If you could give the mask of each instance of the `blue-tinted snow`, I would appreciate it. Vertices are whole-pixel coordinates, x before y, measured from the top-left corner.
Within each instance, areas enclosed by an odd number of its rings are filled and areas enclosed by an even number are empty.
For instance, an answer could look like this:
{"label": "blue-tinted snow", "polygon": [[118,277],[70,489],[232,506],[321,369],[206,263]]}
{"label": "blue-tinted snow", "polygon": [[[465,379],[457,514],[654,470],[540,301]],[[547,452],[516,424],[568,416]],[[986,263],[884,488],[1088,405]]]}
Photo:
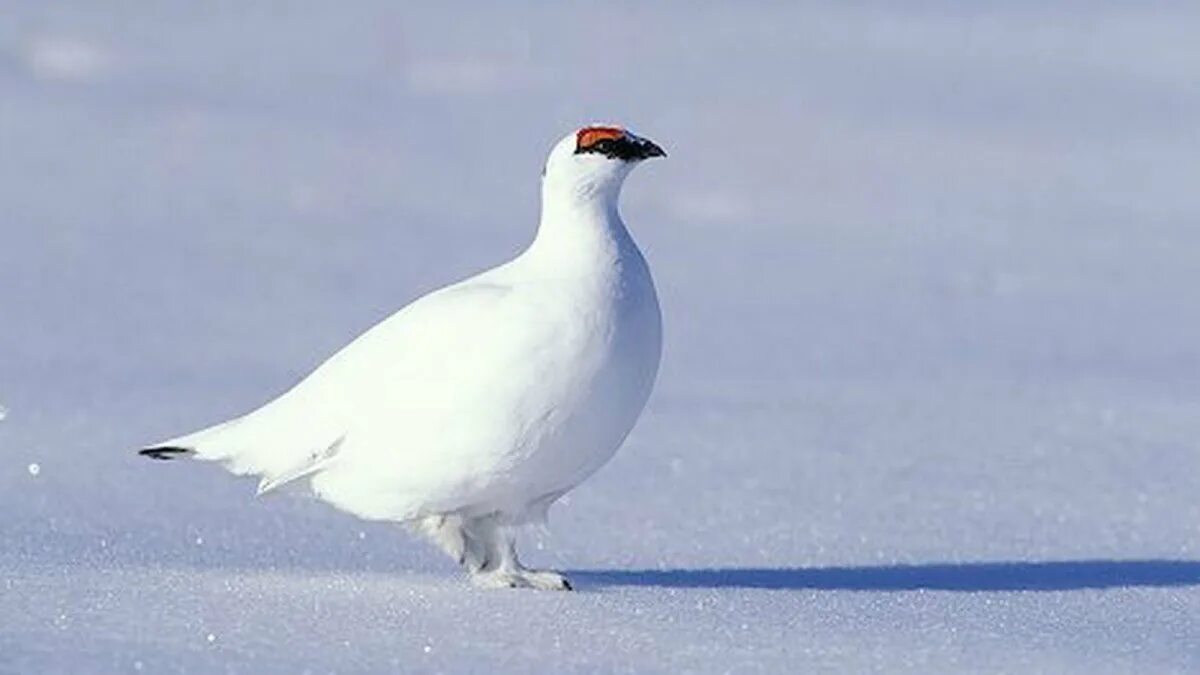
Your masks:
{"label": "blue-tinted snow", "polygon": [[[1193,40],[1200,14],[1185,4],[1069,3],[833,3],[786,8],[761,3],[411,7],[394,3],[80,3],[9,3],[0,22],[0,399],[10,412],[0,431],[0,670],[20,672],[690,671],[1153,672],[1200,670],[1200,237],[1200,57]],[[618,459],[555,510],[550,537],[528,537],[526,558],[574,572],[577,594],[481,593],[468,588],[450,563],[390,525],[360,522],[296,493],[255,500],[253,483],[205,465],[144,462],[131,454],[141,444],[223,419],[272,397],[364,328],[419,294],[513,255],[533,234],[538,176],[548,147],[572,126],[616,119],[668,148],[670,159],[640,168],[627,187],[623,211],[653,264],[664,303],[667,346],[659,389]]]}

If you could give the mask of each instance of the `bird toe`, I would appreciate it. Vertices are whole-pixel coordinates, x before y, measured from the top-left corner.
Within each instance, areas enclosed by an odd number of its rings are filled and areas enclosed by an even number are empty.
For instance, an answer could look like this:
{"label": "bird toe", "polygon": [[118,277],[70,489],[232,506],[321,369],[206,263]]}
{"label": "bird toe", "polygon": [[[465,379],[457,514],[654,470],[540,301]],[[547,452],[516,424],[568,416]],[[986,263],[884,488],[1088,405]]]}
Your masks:
{"label": "bird toe", "polygon": [[561,574],[551,571],[528,571],[523,574],[531,587],[543,590],[548,590],[571,591],[573,587],[567,578]]}
{"label": "bird toe", "polygon": [[471,581],[476,587],[484,589],[499,589],[522,588],[530,587],[531,585],[521,574],[509,572],[492,571],[476,573],[471,576]]}

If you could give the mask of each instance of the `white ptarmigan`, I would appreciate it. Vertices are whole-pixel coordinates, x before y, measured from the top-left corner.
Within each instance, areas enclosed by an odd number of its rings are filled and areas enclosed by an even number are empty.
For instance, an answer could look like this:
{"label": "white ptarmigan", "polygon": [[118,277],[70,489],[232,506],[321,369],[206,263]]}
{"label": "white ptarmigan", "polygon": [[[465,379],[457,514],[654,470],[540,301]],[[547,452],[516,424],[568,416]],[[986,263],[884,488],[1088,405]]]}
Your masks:
{"label": "white ptarmigan", "polygon": [[141,454],[162,460],[181,455],[222,462],[234,473],[261,475],[260,494],[302,477],[310,480],[313,493],[334,506],[364,518],[402,522],[426,535],[466,567],[477,586],[571,589],[560,573],[524,569],[515,551],[516,527],[541,520],[554,502],[609,461],[638,419],[654,384],[661,355],[661,314],[649,267],[618,214],[618,197],[625,178],[641,160],[666,155],[659,145],[612,126],[587,126],[566,137],[549,154],[542,182],[542,213],[535,240],[521,255],[504,264],[420,298],[364,333],[282,396],[243,417],[142,449]]}

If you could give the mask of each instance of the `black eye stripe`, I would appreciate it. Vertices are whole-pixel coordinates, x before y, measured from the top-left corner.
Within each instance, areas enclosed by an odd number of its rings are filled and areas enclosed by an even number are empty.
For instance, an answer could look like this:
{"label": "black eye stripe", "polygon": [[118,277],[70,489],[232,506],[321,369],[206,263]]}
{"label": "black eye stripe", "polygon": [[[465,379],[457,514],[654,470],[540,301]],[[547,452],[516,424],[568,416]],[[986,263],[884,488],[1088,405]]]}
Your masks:
{"label": "black eye stripe", "polygon": [[588,153],[601,154],[609,158],[626,160],[640,158],[644,156],[642,147],[627,138],[605,138],[594,142],[588,146],[576,149],[575,155]]}

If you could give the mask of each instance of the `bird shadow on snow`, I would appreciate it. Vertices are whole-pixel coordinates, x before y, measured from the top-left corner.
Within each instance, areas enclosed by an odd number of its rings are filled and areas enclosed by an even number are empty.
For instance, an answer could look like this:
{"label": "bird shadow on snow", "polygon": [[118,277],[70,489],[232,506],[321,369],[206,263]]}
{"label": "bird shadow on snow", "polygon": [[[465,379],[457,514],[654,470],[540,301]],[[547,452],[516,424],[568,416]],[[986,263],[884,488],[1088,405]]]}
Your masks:
{"label": "bird shadow on snow", "polygon": [[659,570],[578,570],[571,573],[572,578],[589,586],[624,586],[680,588],[729,588],[787,590],[841,590],[886,591],[931,590],[970,592],[995,591],[1056,591],[1132,587],[1171,587],[1200,585],[1200,562],[1175,560],[1081,560],[1044,562],[977,562],[848,567],[669,569]]}

